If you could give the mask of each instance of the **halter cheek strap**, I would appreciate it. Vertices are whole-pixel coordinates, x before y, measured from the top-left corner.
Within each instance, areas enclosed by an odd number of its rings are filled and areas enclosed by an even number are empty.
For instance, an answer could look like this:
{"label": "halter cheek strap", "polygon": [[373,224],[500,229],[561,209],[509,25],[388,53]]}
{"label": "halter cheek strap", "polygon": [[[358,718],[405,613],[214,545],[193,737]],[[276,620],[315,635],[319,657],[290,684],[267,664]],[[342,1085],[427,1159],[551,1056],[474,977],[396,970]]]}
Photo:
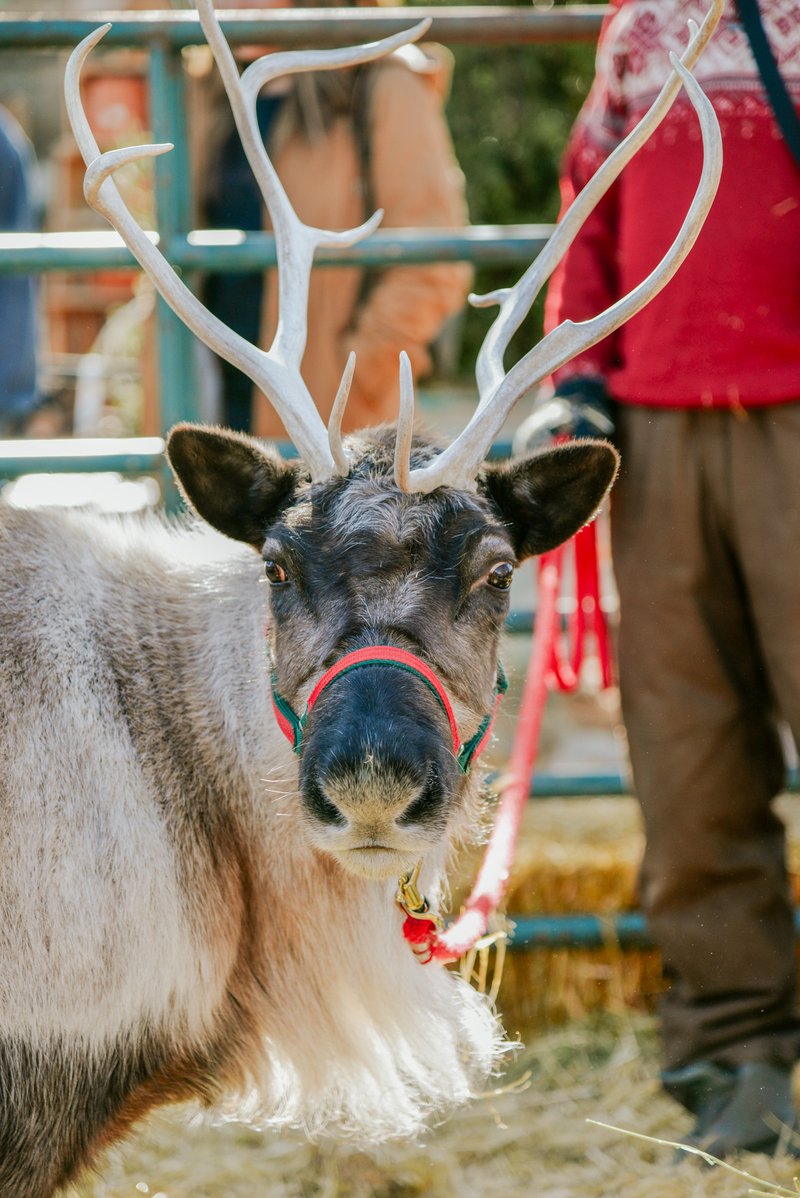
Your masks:
{"label": "halter cheek strap", "polygon": [[299,754],[302,746],[304,731],[309,715],[320,696],[334,681],[359,668],[379,666],[402,670],[419,678],[433,694],[444,712],[449,724],[455,756],[462,772],[467,773],[473,761],[483,750],[488,741],[499,702],[508,685],[502,666],[498,666],[498,670],[493,708],[484,718],[475,734],[465,742],[461,742],[451,703],[443,685],[433,670],[420,658],[406,650],[392,646],[379,645],[365,647],[345,655],[324,673],[312,691],[302,715],[298,716],[290,704],[277,690],[274,671],[272,677],[272,703],[278,725],[291,744],[294,751]]}

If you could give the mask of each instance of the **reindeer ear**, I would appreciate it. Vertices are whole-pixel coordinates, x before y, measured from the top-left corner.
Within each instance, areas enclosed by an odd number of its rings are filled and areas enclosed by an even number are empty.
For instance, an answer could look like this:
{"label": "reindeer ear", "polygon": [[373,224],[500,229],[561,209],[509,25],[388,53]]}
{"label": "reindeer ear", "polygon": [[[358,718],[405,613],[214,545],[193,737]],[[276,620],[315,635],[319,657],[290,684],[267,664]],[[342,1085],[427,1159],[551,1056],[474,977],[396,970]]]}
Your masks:
{"label": "reindeer ear", "polygon": [[485,467],[480,482],[481,489],[493,501],[510,530],[516,551],[520,559],[545,552],[564,542],[593,517],[616,476],[619,460],[616,450],[605,442],[581,439],[508,463]]}
{"label": "reindeer ear", "polygon": [[167,443],[167,455],[182,494],[201,517],[226,536],[254,545],[260,552],[268,524],[291,497],[298,483],[301,469],[297,463],[286,462],[274,451],[267,449],[249,437],[229,431],[182,423],[171,430]]}

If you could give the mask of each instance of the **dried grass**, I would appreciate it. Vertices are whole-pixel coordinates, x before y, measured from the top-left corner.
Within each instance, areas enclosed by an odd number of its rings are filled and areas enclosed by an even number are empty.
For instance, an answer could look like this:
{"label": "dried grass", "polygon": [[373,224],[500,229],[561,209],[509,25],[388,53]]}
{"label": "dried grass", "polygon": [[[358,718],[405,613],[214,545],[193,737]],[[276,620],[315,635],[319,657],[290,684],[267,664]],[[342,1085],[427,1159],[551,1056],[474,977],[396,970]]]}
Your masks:
{"label": "dried grass", "polygon": [[[234,1124],[211,1127],[180,1112],[153,1118],[124,1149],[114,1151],[98,1178],[81,1185],[69,1198],[268,1198],[669,1198],[743,1198],[749,1188],[743,1178],[708,1169],[691,1159],[673,1166],[673,1150],[587,1124],[588,1117],[671,1141],[687,1129],[688,1117],[659,1092],[657,1048],[652,1018],[602,1015],[547,1034],[521,1051],[501,1091],[482,1099],[435,1131],[423,1146],[395,1147],[373,1157],[334,1146],[313,1147],[298,1137],[278,1137]],[[796,1161],[747,1156],[736,1162],[754,1176],[792,1191]]]}

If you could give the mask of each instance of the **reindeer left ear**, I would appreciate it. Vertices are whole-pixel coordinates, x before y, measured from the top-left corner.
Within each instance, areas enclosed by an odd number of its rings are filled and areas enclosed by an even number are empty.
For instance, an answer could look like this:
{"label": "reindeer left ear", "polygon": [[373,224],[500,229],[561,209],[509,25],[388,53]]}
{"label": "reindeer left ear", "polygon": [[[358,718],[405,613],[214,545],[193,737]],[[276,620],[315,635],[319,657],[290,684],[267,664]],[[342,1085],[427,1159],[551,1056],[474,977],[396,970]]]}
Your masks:
{"label": "reindeer left ear", "polygon": [[503,520],[509,528],[517,555],[521,559],[550,550],[568,539],[593,517],[616,476],[619,463],[617,451],[608,443],[586,439],[580,439],[512,462],[486,466],[479,480],[480,490],[494,502]]}
{"label": "reindeer left ear", "polygon": [[253,439],[231,431],[181,423],[171,430],[167,443],[167,455],[182,493],[201,517],[225,535],[252,545],[261,551],[267,526],[292,496],[302,473],[299,464],[286,462],[274,451],[266,448]]}

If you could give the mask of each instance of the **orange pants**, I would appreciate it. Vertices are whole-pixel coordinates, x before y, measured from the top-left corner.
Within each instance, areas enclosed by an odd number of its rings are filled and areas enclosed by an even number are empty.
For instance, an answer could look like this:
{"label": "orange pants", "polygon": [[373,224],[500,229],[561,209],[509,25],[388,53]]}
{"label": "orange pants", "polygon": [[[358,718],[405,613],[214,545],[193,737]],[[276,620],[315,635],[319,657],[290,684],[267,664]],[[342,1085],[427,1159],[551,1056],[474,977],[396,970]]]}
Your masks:
{"label": "orange pants", "polygon": [[641,877],[641,897],[671,985],[661,1007],[666,1068],[706,1058],[728,1066],[761,1059],[793,1062],[800,1054],[800,1022],[797,1015],[793,917],[787,883],[784,828],[770,806],[784,779],[784,762],[776,723],[780,715],[800,744],[800,403],[744,411],[674,410],[621,406],[617,409],[623,468],[611,502],[613,556],[620,597],[620,685],[636,790],[643,809],[647,842]]}

